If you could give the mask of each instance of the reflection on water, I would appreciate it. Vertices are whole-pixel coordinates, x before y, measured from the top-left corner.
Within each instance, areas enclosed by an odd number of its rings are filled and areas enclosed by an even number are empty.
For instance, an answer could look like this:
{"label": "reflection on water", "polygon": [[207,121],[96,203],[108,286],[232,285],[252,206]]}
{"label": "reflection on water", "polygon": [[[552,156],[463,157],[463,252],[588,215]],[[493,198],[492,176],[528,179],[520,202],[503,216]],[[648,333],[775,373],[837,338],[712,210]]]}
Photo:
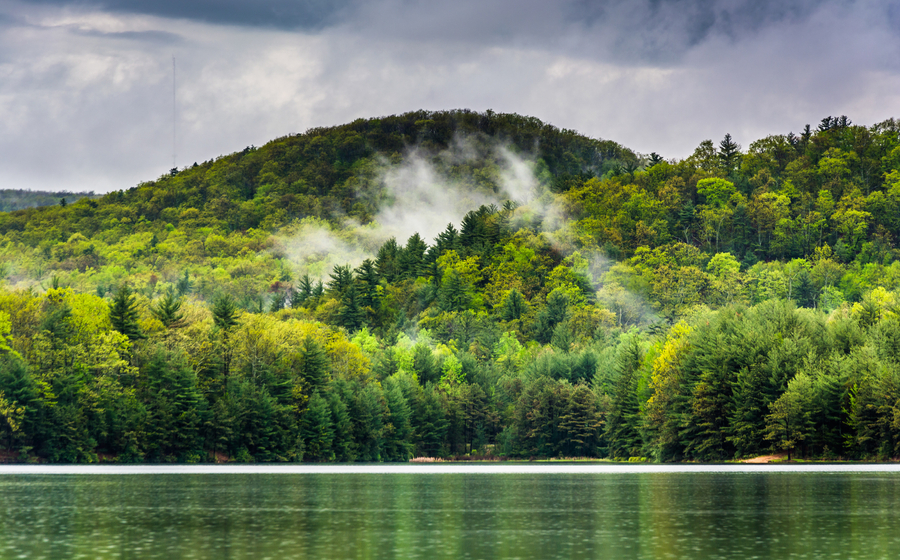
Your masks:
{"label": "reflection on water", "polygon": [[897,558],[900,547],[900,472],[821,473],[744,472],[617,472],[611,469],[601,473],[429,474],[414,470],[397,473],[314,474],[191,474],[87,475],[7,474],[0,477],[0,558],[443,558],[723,558],[823,558],[856,559]]}

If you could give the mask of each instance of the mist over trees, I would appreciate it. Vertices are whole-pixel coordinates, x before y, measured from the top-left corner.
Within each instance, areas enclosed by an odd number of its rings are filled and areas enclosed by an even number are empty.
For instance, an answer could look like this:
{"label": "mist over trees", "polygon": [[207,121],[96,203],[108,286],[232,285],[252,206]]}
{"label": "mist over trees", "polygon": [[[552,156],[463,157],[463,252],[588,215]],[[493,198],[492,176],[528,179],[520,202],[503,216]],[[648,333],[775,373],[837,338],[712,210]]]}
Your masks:
{"label": "mist over trees", "polygon": [[[778,451],[805,457],[872,459],[900,456],[900,124],[892,119],[867,128],[833,116],[799,132],[756,140],[745,149],[730,136],[704,142],[682,162],[638,154],[610,141],[594,140],[515,114],[422,111],[309,131],[170,173],[124,192],[0,214],[0,445],[5,460],[66,462],[273,461],[404,461],[415,456],[593,457],[720,461]],[[416,207],[437,201],[441,209],[416,222]]]}
{"label": "mist over trees", "polygon": [[33,191],[21,189],[0,189],[0,212],[9,212],[26,208],[54,205],[57,204],[63,205],[71,203],[84,198],[99,198],[92,192],[73,192],[63,191],[59,192],[37,191]]}

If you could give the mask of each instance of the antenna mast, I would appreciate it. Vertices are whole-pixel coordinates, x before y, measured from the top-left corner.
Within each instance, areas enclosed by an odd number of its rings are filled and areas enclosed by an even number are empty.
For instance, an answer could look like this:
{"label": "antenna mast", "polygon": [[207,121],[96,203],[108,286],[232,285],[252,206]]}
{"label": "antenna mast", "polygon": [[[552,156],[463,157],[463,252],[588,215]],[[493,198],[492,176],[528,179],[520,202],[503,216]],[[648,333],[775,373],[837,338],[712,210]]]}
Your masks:
{"label": "antenna mast", "polygon": [[177,169],[177,146],[176,142],[177,134],[177,116],[176,109],[177,111],[176,98],[176,66],[175,55],[172,56],[173,80],[173,152],[173,169]]}

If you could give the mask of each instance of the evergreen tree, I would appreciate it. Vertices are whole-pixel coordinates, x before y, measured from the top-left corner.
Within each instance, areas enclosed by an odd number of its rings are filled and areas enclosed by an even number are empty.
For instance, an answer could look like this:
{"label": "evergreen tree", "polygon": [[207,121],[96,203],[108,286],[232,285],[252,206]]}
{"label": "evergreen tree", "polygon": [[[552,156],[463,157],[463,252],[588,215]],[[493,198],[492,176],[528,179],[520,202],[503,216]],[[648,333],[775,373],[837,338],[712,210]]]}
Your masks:
{"label": "evergreen tree", "polygon": [[31,439],[35,434],[39,417],[43,403],[38,392],[38,388],[25,363],[19,356],[13,353],[7,353],[0,357],[0,434],[6,433],[6,437],[1,439],[8,451],[32,443]]}
{"label": "evergreen tree", "polygon": [[608,442],[608,456],[613,457],[625,457],[640,456],[642,444],[639,428],[640,422],[639,414],[640,408],[638,393],[639,372],[643,359],[643,352],[637,335],[630,335],[622,342],[616,352],[616,369],[617,379],[615,383],[609,410],[606,415],[605,437]]}
{"label": "evergreen tree", "polygon": [[555,330],[558,324],[565,320],[568,312],[569,302],[568,296],[561,290],[554,290],[547,298],[546,307],[538,313],[537,319],[535,339],[544,344],[551,342]]}
{"label": "evergreen tree", "polygon": [[412,455],[413,446],[411,441],[411,409],[408,402],[395,378],[389,378],[386,382],[386,389],[384,393],[386,407],[383,452],[383,459],[391,461],[408,461]]}
{"label": "evergreen tree", "polygon": [[140,330],[138,323],[139,316],[138,305],[135,296],[127,284],[123,284],[115,293],[109,313],[111,323],[114,329],[125,335],[131,340],[137,340],[145,337]]}
{"label": "evergreen tree", "polygon": [[414,347],[413,360],[413,368],[418,376],[420,382],[423,386],[429,383],[437,383],[440,377],[440,370],[434,358],[431,348],[424,344],[419,343]]}
{"label": "evergreen tree", "polygon": [[331,363],[326,352],[316,340],[311,336],[304,337],[299,353],[300,357],[300,366],[297,372],[298,376],[307,384],[311,393],[323,388],[330,376]]}
{"label": "evergreen tree", "polygon": [[428,252],[428,260],[432,262],[435,261],[447,251],[452,250],[459,251],[461,248],[459,233],[450,222],[445,229],[435,238],[435,242]]}
{"label": "evergreen tree", "polygon": [[185,361],[183,354],[168,351],[158,348],[147,365],[147,385],[144,390],[149,416],[147,420],[148,438],[148,453],[150,458],[159,462],[168,458],[184,461],[192,456],[199,458],[202,448],[200,429],[205,411],[205,401],[199,389],[196,375]]}
{"label": "evergreen tree", "polygon": [[180,311],[182,304],[182,300],[174,294],[172,290],[168,290],[165,294],[155,305],[151,306],[150,310],[154,317],[158,320],[168,329],[179,328],[184,326],[184,315]]}
{"label": "evergreen tree", "polygon": [[397,258],[397,268],[400,277],[414,279],[424,273],[425,269],[425,255],[427,250],[427,246],[417,232],[409,238],[406,245],[399,254]]}
{"label": "evergreen tree", "polygon": [[212,312],[214,325],[218,331],[222,363],[222,373],[227,383],[230,371],[232,355],[232,350],[230,342],[230,337],[231,331],[238,325],[237,315],[238,313],[234,299],[230,295],[224,294],[220,294],[212,303]]}
{"label": "evergreen tree", "polygon": [[732,138],[730,134],[726,134],[724,138],[720,143],[717,155],[720,161],[722,169],[728,174],[732,173],[736,168],[740,160],[740,147]]}
{"label": "evergreen tree", "polygon": [[342,397],[342,391],[337,387],[332,387],[327,393],[331,415],[331,424],[333,428],[332,449],[335,460],[339,462],[350,462],[356,459],[355,444],[353,437],[353,420]]}
{"label": "evergreen tree", "polygon": [[378,308],[378,276],[374,262],[370,259],[365,259],[361,265],[356,270],[356,274],[359,287],[359,302],[362,307],[374,311]]}
{"label": "evergreen tree", "polygon": [[292,293],[291,304],[291,308],[299,308],[313,296],[313,285],[308,274],[306,274],[299,279],[297,287]]}
{"label": "evergreen tree", "polygon": [[465,311],[468,307],[471,299],[468,288],[465,281],[456,270],[450,270],[445,275],[438,292],[438,299],[440,308],[445,311],[454,311],[458,312]]}
{"label": "evergreen tree", "polygon": [[441,455],[441,450],[446,440],[448,425],[444,408],[441,402],[441,393],[432,385],[425,388],[421,399],[416,404],[415,414],[413,415],[415,442],[414,453],[418,456],[436,457]]}
{"label": "evergreen tree", "polygon": [[329,461],[333,459],[334,455],[332,444],[334,440],[334,426],[328,401],[315,391],[309,401],[309,405],[303,416],[301,433],[304,444],[304,460],[318,462]]}
{"label": "evergreen tree", "polygon": [[343,292],[340,298],[340,306],[337,312],[337,324],[345,328],[350,332],[354,332],[358,330],[362,327],[365,320],[365,312],[361,307],[355,283],[351,283]]}
{"label": "evergreen tree", "polygon": [[328,283],[328,290],[331,295],[339,299],[352,284],[353,280],[351,268],[349,265],[335,265],[331,274],[330,275],[330,280]]}
{"label": "evergreen tree", "polygon": [[211,311],[213,316],[214,325],[226,336],[238,323],[237,317],[238,313],[235,301],[229,294],[222,294],[214,299]]}
{"label": "evergreen tree", "polygon": [[397,279],[398,273],[398,268],[397,259],[399,251],[398,245],[395,238],[391,238],[380,247],[376,258],[375,265],[379,278],[389,283],[393,282]]}
{"label": "evergreen tree", "polygon": [[520,319],[528,310],[528,305],[523,295],[517,289],[513,288],[509,292],[501,305],[500,314],[501,320],[508,321]]}

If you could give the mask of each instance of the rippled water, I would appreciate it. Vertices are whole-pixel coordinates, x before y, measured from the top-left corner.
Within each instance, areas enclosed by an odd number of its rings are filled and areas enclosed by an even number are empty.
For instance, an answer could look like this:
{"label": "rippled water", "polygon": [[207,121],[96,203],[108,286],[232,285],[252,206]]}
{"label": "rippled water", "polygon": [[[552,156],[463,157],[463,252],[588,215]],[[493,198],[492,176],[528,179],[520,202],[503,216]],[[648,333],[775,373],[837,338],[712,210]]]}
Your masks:
{"label": "rippled water", "polygon": [[440,558],[689,558],[693,559],[808,558],[867,559],[900,557],[900,474],[893,468],[842,467],[849,473],[822,467],[781,469],[728,467],[632,468],[569,466],[442,466],[353,467],[339,473],[317,469],[174,469],[0,469],[0,558]]}

